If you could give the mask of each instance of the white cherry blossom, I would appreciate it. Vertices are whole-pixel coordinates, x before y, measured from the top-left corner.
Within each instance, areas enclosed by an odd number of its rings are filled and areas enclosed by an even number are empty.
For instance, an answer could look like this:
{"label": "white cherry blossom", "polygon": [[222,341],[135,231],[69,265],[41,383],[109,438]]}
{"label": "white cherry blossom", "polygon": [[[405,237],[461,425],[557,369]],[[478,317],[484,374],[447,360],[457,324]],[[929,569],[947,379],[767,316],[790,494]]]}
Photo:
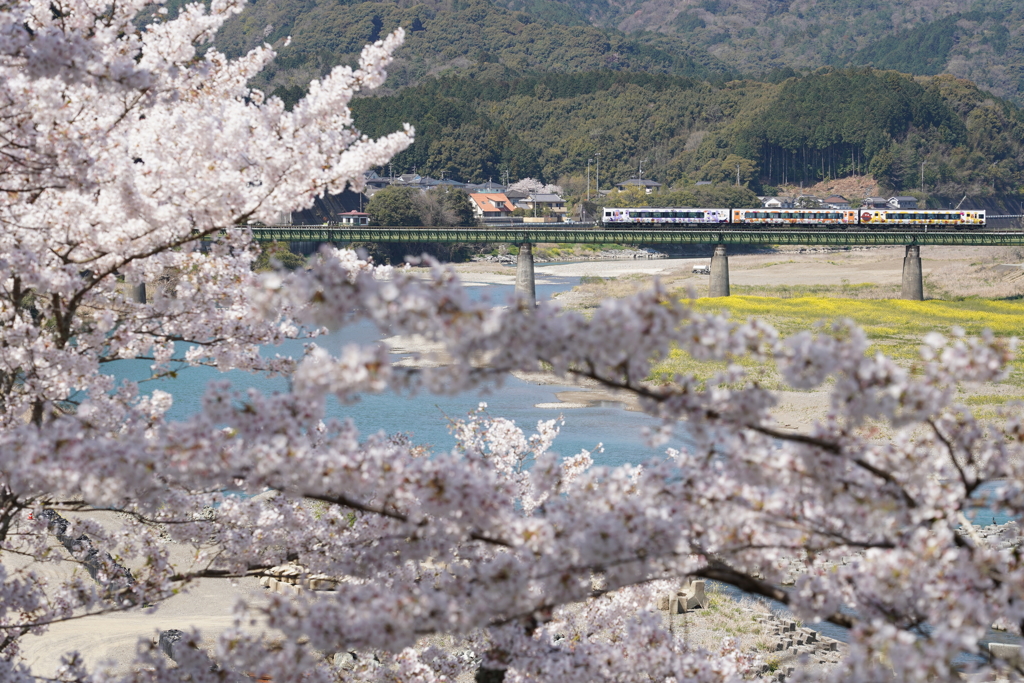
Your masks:
{"label": "white cherry blossom", "polygon": [[[337,589],[237,604],[235,626],[218,635],[212,652],[185,647],[174,663],[144,642],[125,681],[213,681],[254,671],[278,681],[439,681],[479,669],[509,681],[732,681],[755,673],[760,662],[730,645],[704,652],[673,638],[652,610],[655,594],[687,576],[712,578],[786,603],[801,618],[850,626],[850,655],[830,675],[836,680],[953,680],[958,653],[976,653],[989,624],[1024,622],[1024,572],[1017,548],[984,544],[964,523],[983,490],[991,507],[1016,519],[1024,509],[1024,425],[1017,405],[983,423],[957,401],[956,386],[1005,378],[1015,343],[997,338],[929,335],[912,368],[872,354],[865,334],[847,322],[784,339],[769,325],[697,312],[663,286],[599,306],[588,318],[548,303],[474,301],[453,272],[432,261],[427,278],[376,266],[351,251],[325,248],[310,270],[258,277],[250,269],[255,250],[244,224],[308,205],[317,194],[361,186],[362,174],[411,144],[412,127],[372,141],[353,129],[348,103],[357,92],[381,85],[402,31],[364,50],[359,69],[334,69],[291,111],[246,84],[274,55],[266,46],[231,61],[205,43],[241,5],[223,0],[187,7],[176,19],[137,24],[151,3],[18,1],[0,8],[0,668],[0,681],[35,681],[21,654],[22,639],[64,619],[153,607],[197,578],[256,576],[286,561],[337,580]],[[684,429],[693,445],[637,467],[596,467],[589,452],[556,459],[557,420],[524,427],[479,411],[452,426],[459,444],[449,452],[428,452],[403,437],[361,434],[356,424],[324,416],[329,395],[347,403],[380,391],[449,393],[499,385],[510,371],[543,369],[633,393],[660,424],[652,443]],[[197,415],[170,420],[171,395],[114,379],[108,365],[117,359],[148,359],[156,376],[192,364],[286,375],[290,388],[283,393],[235,392],[225,382],[210,385]],[[387,334],[420,335],[443,346],[448,362],[416,369],[391,367],[383,344],[349,345],[334,356],[315,343],[318,331],[368,321]],[[791,386],[828,391],[827,416],[802,434],[785,430],[771,417],[778,397],[746,378],[743,359],[776,363]],[[675,349],[727,367],[705,384],[683,375],[660,387],[645,383],[654,364]],[[126,522],[115,529],[82,520],[63,530],[46,512],[116,510]],[[69,653],[60,674],[64,681],[119,681]],[[261,356],[260,349],[306,334],[309,343],[297,357]],[[84,571],[59,581],[40,569],[55,557],[71,557]],[[779,589],[784,564],[797,557],[808,566],[791,593]],[[172,543],[193,547],[198,564],[185,570],[170,560]],[[464,649],[453,653],[422,643],[436,633],[454,636]],[[358,653],[343,674],[316,652]],[[275,649],[247,624],[254,618],[282,636]],[[150,298],[140,304],[126,290],[143,281]],[[1009,671],[1011,663],[992,660],[981,667]]]}

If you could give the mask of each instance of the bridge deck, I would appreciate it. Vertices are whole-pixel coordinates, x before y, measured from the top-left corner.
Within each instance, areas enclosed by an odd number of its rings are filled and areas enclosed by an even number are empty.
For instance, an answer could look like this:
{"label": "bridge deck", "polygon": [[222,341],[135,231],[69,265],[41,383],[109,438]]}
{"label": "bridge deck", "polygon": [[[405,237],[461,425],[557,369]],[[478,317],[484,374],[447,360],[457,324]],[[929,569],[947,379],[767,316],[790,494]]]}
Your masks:
{"label": "bridge deck", "polygon": [[843,246],[866,245],[905,245],[1024,246],[1024,231],[891,229],[881,230],[820,229],[756,230],[732,228],[689,230],[604,229],[577,225],[555,224],[539,226],[535,224],[528,226],[469,228],[424,227],[378,227],[284,226],[251,228],[257,241],[316,241],[336,243],[371,242],[551,243],[673,245],[700,244],[751,245],[824,245]]}

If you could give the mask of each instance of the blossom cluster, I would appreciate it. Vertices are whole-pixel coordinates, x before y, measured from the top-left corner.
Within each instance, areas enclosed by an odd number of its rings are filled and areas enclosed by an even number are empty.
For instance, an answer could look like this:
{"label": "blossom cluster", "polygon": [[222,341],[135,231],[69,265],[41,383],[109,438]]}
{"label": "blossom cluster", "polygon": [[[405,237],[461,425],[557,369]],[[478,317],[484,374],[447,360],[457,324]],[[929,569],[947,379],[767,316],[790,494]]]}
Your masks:
{"label": "blossom cluster", "polygon": [[[246,672],[288,680],[442,681],[475,668],[514,681],[733,681],[755,672],[757,661],[727,645],[712,653],[673,638],[650,609],[664,583],[698,575],[783,601],[805,621],[826,619],[850,627],[850,655],[831,675],[837,680],[953,680],[959,652],[976,652],[989,624],[1024,621],[1024,569],[1017,551],[990,547],[963,529],[980,490],[994,509],[1017,517],[1024,507],[1021,412],[1012,406],[999,421],[981,422],[957,398],[957,385],[1003,379],[1014,344],[990,336],[930,335],[912,368],[871,353],[864,334],[848,322],[783,339],[770,325],[696,312],[662,286],[598,307],[587,317],[516,298],[502,307],[469,296],[453,271],[431,262],[428,276],[373,265],[352,251],[325,248],[306,271],[258,276],[251,271],[255,250],[244,224],[309,204],[316,194],[360,185],[362,173],[411,144],[412,128],[372,141],[353,128],[348,104],[357,91],[379,86],[402,32],[364,49],[359,69],[336,68],[290,111],[245,84],[273,55],[266,47],[232,61],[202,43],[241,6],[226,0],[185,8],[171,21],[141,0],[116,4],[32,1],[0,7],[0,434],[0,680],[34,681],[20,644],[60,620],[152,608],[198,579],[250,577],[286,562],[337,580],[337,590],[242,601],[212,652],[185,647],[175,662],[142,645],[126,681],[212,680]],[[639,466],[596,467],[586,451],[561,460],[552,451],[559,424],[543,421],[531,436],[510,421],[477,413],[454,425],[457,448],[428,454],[404,438],[360,434],[355,423],[325,417],[329,396],[348,404],[373,391],[452,393],[500,384],[509,372],[543,370],[634,393],[660,424],[652,443],[684,428],[692,446]],[[224,382],[209,386],[199,413],[180,421],[167,418],[172,396],[113,379],[108,364],[119,359],[147,359],[155,377],[192,365],[283,374],[291,381],[283,393],[235,392]],[[445,348],[445,362],[411,370],[392,366],[383,344],[349,345],[336,355],[317,345],[313,332],[369,321],[386,334],[420,335]],[[828,392],[827,416],[802,434],[782,429],[771,416],[779,398],[745,377],[742,359],[775,362],[791,387]],[[104,554],[70,557],[83,568],[59,580],[42,568],[58,554],[46,509],[74,519],[67,538],[85,534]],[[661,387],[644,382],[656,362],[678,349],[700,360],[724,361],[727,369],[704,384],[682,374]],[[118,680],[69,656],[58,675],[77,682]],[[798,555],[808,568],[791,593],[778,589],[784,560]],[[261,349],[304,334],[311,339],[298,357],[262,356]],[[343,674],[316,653],[374,653]],[[432,634],[452,634],[467,644],[462,655],[421,644]],[[75,511],[117,512],[117,525],[74,516]],[[174,546],[194,551],[186,568],[172,558]],[[136,301],[126,290],[144,281],[148,300]],[[1011,663],[991,660],[983,666],[1007,671]]]}

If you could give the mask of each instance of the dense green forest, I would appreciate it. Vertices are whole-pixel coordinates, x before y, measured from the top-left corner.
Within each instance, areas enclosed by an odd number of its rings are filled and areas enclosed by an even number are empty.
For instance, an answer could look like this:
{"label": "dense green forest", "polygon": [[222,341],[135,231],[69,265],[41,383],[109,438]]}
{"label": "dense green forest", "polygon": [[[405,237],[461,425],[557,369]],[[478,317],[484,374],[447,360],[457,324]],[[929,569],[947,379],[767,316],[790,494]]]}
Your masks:
{"label": "dense green forest", "polygon": [[742,73],[763,77],[779,69],[813,70],[822,66],[870,65],[917,75],[950,74],[969,79],[995,94],[1024,105],[1024,4],[1018,0],[916,0],[912,3],[884,2],[877,0],[767,0],[755,3],[748,0],[622,0],[614,3],[603,0],[549,0],[533,3],[522,0],[495,0],[505,6],[519,8],[545,20],[575,22],[582,16],[592,25],[619,29],[633,36],[652,34],[674,37],[692,49],[705,49],[714,60]]}
{"label": "dense green forest", "polygon": [[370,135],[380,135],[409,120],[417,126],[417,142],[393,161],[396,169],[474,181],[510,176],[569,182],[585,173],[589,158],[595,176],[599,153],[602,188],[637,175],[642,165],[644,176],[681,188],[701,181],[729,182],[737,178],[756,192],[781,183],[813,183],[825,178],[871,173],[887,190],[896,191],[920,187],[945,196],[968,194],[977,197],[1017,193],[1024,184],[1024,115],[1018,107],[982,91],[968,81],[945,76],[916,79],[890,71],[822,68],[814,73],[776,83],[733,81],[718,86],[692,78],[604,71],[579,74],[543,74],[506,80],[462,77],[436,78],[388,97],[363,99],[354,102],[355,123]]}
{"label": "dense green forest", "polygon": [[[684,192],[700,181],[739,184],[753,191],[768,192],[780,184],[806,184],[852,174],[872,174],[886,191],[926,190],[939,195],[985,197],[1019,194],[1024,186],[1024,122],[1015,102],[1024,86],[1024,3],[996,0],[918,0],[913,7],[867,0],[773,0],[755,5],[747,0],[635,0],[620,4],[599,0],[486,0],[399,0],[391,3],[350,0],[257,0],[222,29],[216,44],[231,56],[267,41],[280,53],[256,85],[292,104],[303,95],[305,83],[339,64],[353,63],[363,45],[403,25],[409,38],[390,71],[386,92],[354,102],[355,122],[370,136],[388,133],[408,121],[417,127],[417,142],[382,172],[415,172],[471,182],[529,177],[581,187],[589,165],[604,187],[641,174]],[[949,74],[973,75],[984,87]]]}
{"label": "dense green forest", "polygon": [[482,78],[500,79],[537,71],[566,73],[604,69],[724,78],[736,75],[700,50],[703,61],[696,59],[674,39],[654,34],[641,38],[630,37],[618,31],[541,22],[526,12],[505,10],[483,0],[430,0],[415,4],[404,2],[359,2],[348,0],[260,0],[248,6],[240,16],[229,21],[217,36],[217,46],[231,57],[266,42],[278,49],[278,56],[255,84],[284,97],[296,96],[310,79],[321,77],[337,64],[354,64],[362,47],[401,26],[407,30],[407,43],[389,71],[388,88],[393,90],[420,82],[438,74],[458,72]]}

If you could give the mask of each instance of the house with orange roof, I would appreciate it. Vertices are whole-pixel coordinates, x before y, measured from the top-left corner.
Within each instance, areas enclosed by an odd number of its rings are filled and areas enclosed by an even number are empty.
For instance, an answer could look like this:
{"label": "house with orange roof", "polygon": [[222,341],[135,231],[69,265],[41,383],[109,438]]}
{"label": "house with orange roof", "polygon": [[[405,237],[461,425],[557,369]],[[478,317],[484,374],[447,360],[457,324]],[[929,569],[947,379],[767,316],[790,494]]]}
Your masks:
{"label": "house with orange roof", "polygon": [[514,206],[504,193],[471,193],[470,196],[474,213],[479,219],[495,219],[508,218],[514,209]]}

